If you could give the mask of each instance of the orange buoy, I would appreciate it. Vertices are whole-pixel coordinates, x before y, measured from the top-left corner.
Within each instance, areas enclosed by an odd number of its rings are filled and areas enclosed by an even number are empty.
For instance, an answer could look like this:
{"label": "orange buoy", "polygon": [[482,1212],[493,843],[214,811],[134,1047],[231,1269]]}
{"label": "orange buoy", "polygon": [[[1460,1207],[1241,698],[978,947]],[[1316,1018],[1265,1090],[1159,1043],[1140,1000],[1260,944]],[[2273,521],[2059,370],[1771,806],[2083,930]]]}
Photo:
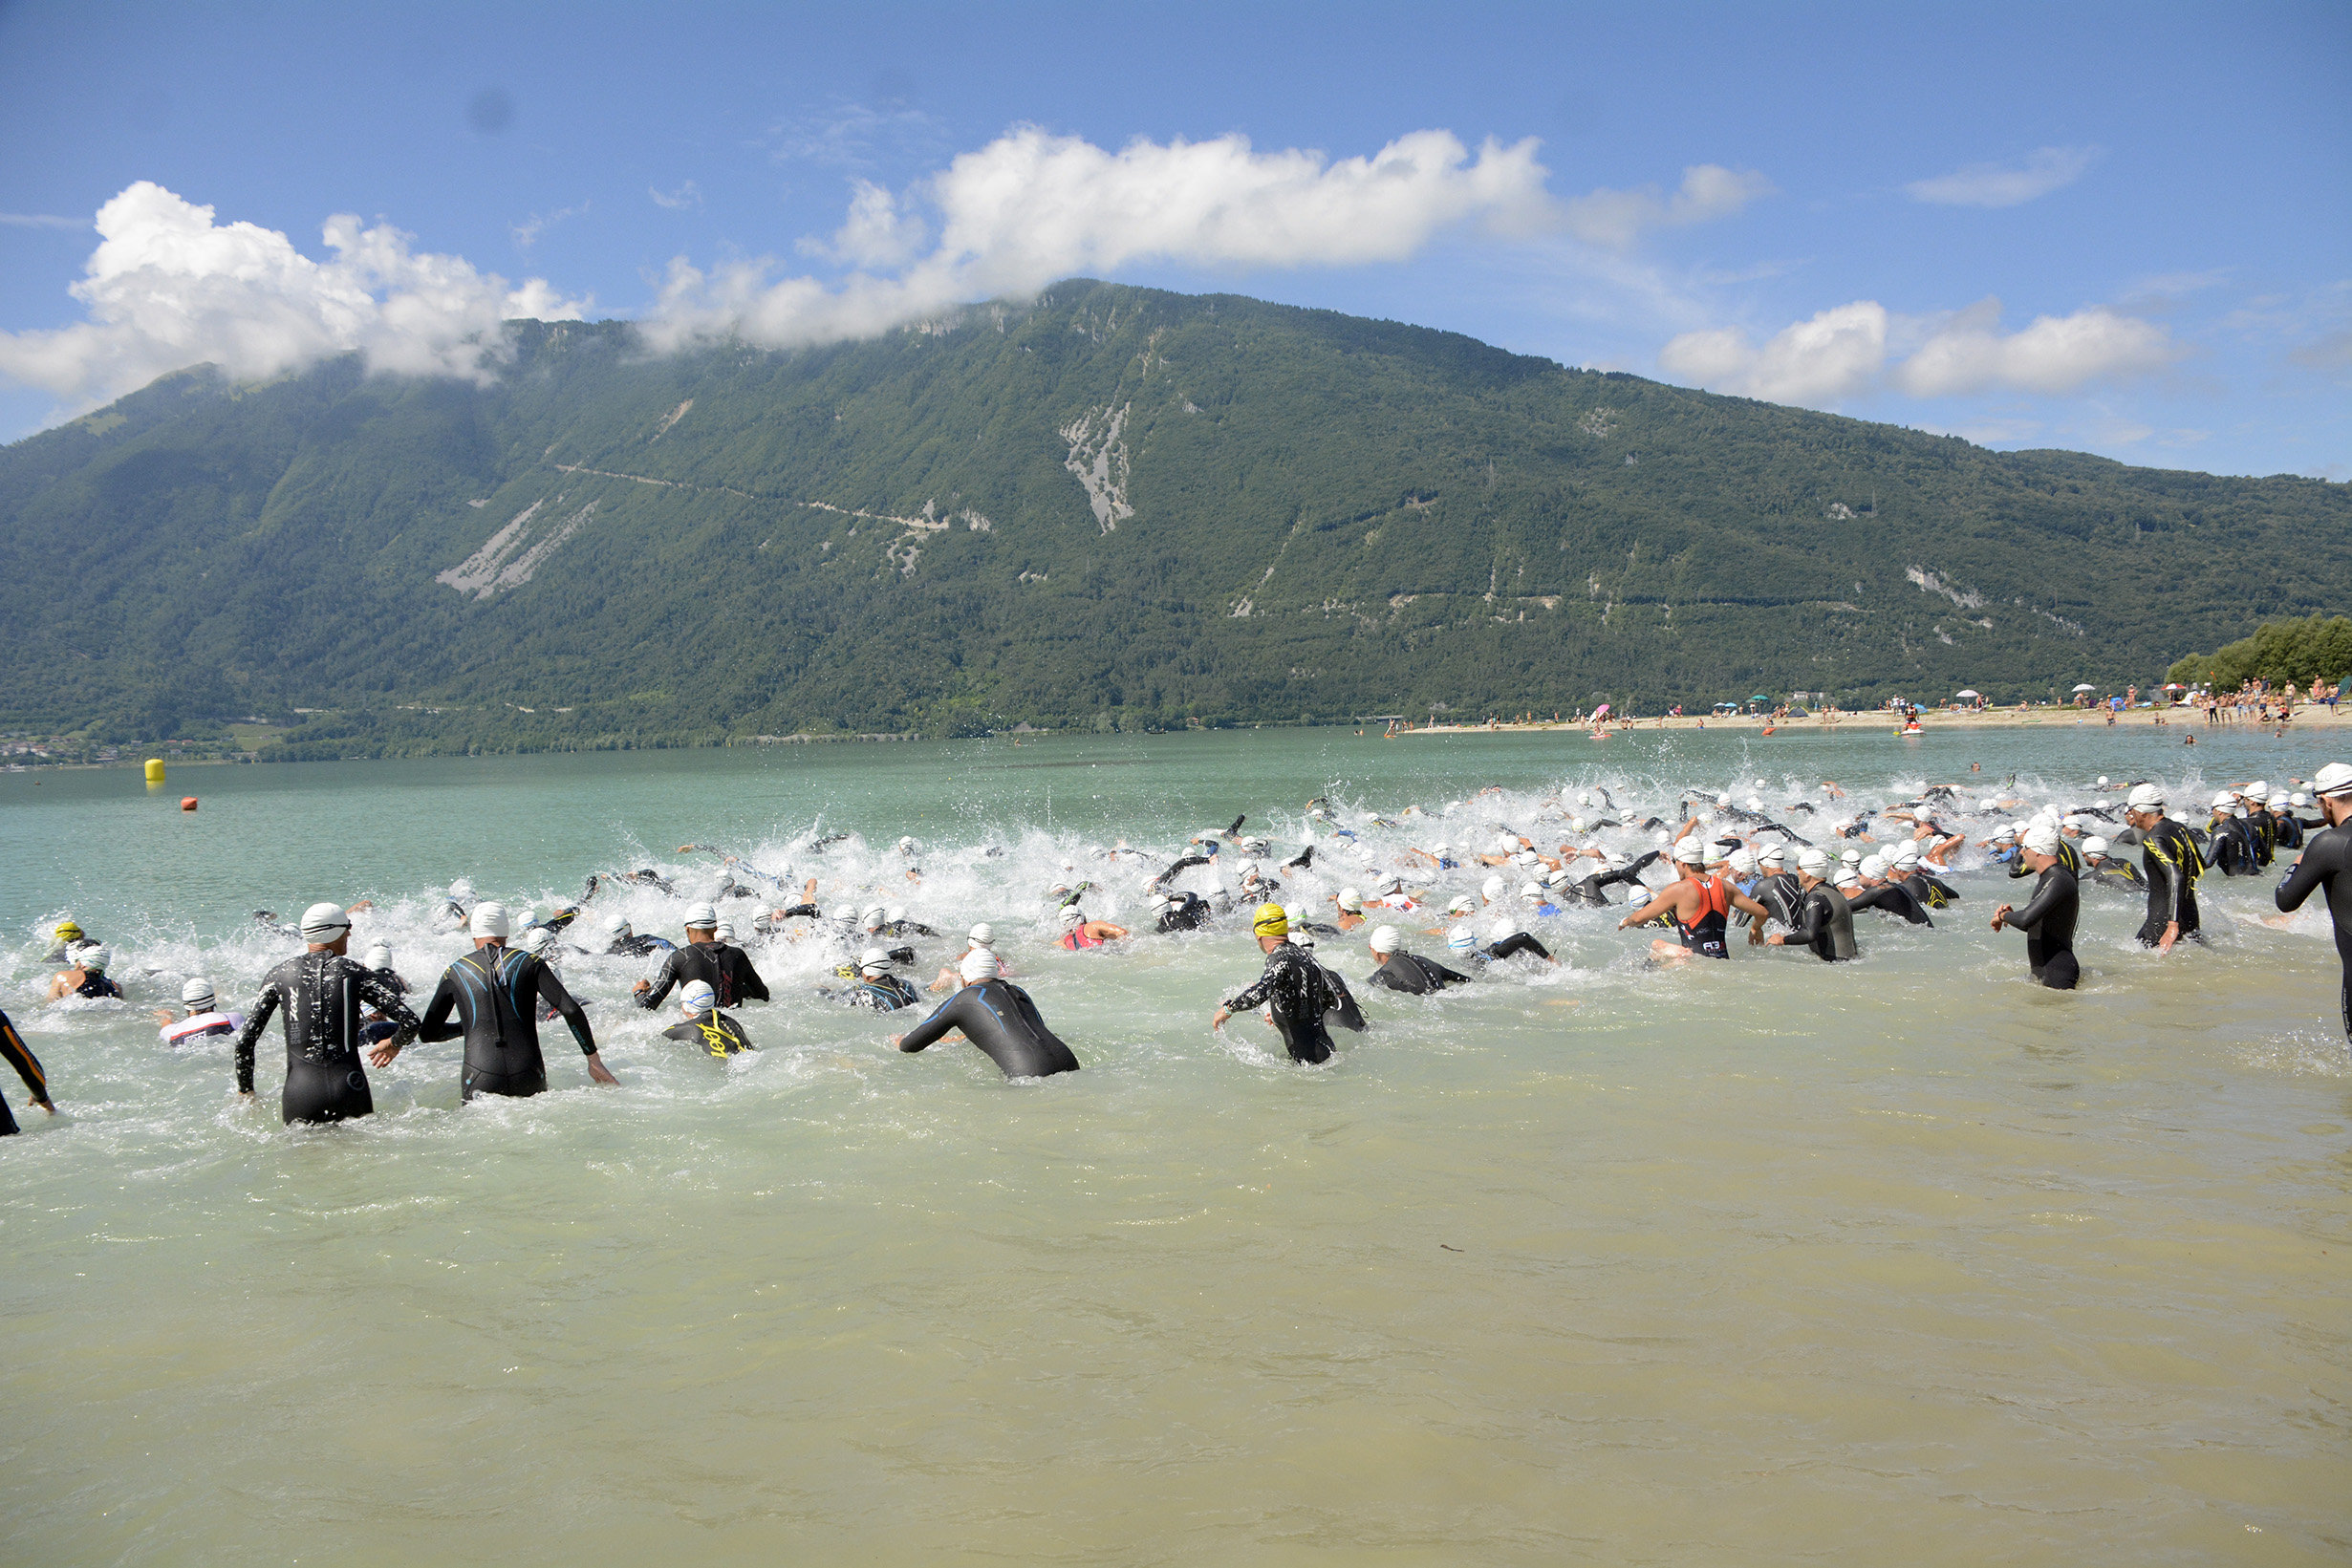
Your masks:
{"label": "orange buoy", "polygon": [[180,808],[184,812],[195,812],[198,808],[198,798],[192,796],[183,798]]}
{"label": "orange buoy", "polygon": [[1769,725],[1762,728],[1761,735],[1768,736],[1774,733],[1777,726],[1771,726]]}

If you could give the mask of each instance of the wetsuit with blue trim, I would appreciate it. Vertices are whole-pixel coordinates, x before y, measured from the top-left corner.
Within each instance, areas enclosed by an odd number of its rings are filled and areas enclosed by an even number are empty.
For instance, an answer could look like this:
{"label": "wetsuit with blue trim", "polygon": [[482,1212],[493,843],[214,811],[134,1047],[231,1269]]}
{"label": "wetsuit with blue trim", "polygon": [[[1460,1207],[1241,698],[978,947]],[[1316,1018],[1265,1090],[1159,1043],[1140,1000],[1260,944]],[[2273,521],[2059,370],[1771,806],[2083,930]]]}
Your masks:
{"label": "wetsuit with blue trim", "polygon": [[598,1051],[585,1012],[551,970],[532,954],[491,944],[458,958],[443,975],[418,1030],[418,1039],[429,1043],[464,1036],[464,1051],[461,1081],[463,1099],[487,1094],[514,1097],[535,1096],[548,1088],[547,1074],[537,1031],[541,1001],[552,1006],[568,1024],[584,1056],[593,1057]]}
{"label": "wetsuit with blue trim", "polygon": [[1026,992],[999,977],[964,986],[900,1040],[899,1050],[917,1053],[939,1041],[951,1030],[960,1029],[969,1041],[998,1064],[1007,1078],[1042,1077],[1079,1069],[1080,1064],[1068,1046],[1047,1027]]}
{"label": "wetsuit with blue trim", "polygon": [[358,1057],[361,1006],[372,1007],[396,1024],[391,1044],[403,1047],[416,1034],[419,1022],[399,996],[371,969],[333,952],[311,951],[290,958],[270,971],[234,1043],[235,1070],[239,1092],[253,1091],[255,1043],[271,1017],[283,1006],[288,1061],[281,1106],[284,1122],[334,1122],[373,1113],[372,1094]]}
{"label": "wetsuit with blue trim", "polygon": [[[0,1012],[0,1058],[5,1058],[25,1085],[32,1103],[54,1111],[46,1085],[46,1078],[41,1064],[26,1045],[5,1012]],[[0,1136],[14,1134],[20,1130],[10,1110],[4,1096],[0,1096]]]}
{"label": "wetsuit with blue trim", "polygon": [[829,999],[851,1006],[881,1012],[888,1012],[920,1004],[921,997],[907,980],[898,976],[886,974],[876,978],[859,977],[852,987],[839,991],[826,990],[818,993]]}
{"label": "wetsuit with blue trim", "polygon": [[2312,834],[2298,860],[2275,891],[2275,903],[2282,913],[2298,910],[2316,890],[2325,889],[2342,977],[2340,1002],[2347,1036],[2352,1038],[2352,827],[2334,827]]}
{"label": "wetsuit with blue trim", "polygon": [[770,1000],[769,991],[744,952],[736,946],[715,941],[692,942],[669,952],[650,990],[636,995],[637,1004],[649,1010],[657,1008],[673,989],[700,979],[712,985],[721,1008],[735,1006],[747,999]]}

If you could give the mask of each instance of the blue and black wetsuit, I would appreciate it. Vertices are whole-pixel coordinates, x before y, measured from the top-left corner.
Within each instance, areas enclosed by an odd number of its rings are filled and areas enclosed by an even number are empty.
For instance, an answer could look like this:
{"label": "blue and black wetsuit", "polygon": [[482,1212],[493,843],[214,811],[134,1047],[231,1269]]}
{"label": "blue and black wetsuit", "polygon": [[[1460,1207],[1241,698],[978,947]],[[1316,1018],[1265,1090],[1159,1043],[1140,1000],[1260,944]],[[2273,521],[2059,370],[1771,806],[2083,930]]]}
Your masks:
{"label": "blue and black wetsuit", "polygon": [[[38,1061],[25,1044],[5,1012],[0,1012],[0,1058],[5,1058],[25,1085],[32,1104],[45,1106],[50,1105],[45,1074]],[[20,1131],[4,1096],[0,1096],[0,1137]]]}
{"label": "blue and black wetsuit", "polygon": [[2298,910],[2315,890],[2325,889],[2333,925],[2333,934],[2341,968],[2342,987],[2340,999],[2346,1035],[2352,1038],[2352,827],[2337,827],[2318,831],[2308,840],[2298,863],[2288,872],[2275,891],[2275,903],[2282,913]]}
{"label": "blue and black wetsuit", "polygon": [[818,995],[846,1005],[881,1012],[888,1012],[920,1004],[921,997],[907,980],[900,977],[887,974],[877,978],[860,978],[850,988],[840,991],[823,990]]}
{"label": "blue and black wetsuit", "polygon": [[451,963],[439,984],[417,1033],[421,1041],[434,1042],[463,1036],[465,1042],[461,1082],[463,1099],[469,1100],[484,1093],[525,1098],[547,1089],[547,1072],[536,1030],[542,1001],[553,1007],[569,1025],[584,1055],[593,1056],[597,1049],[586,1014],[551,970],[529,952],[498,946],[482,947]]}
{"label": "blue and black wetsuit", "polygon": [[935,1043],[952,1029],[960,1029],[971,1042],[993,1060],[1008,1078],[1042,1077],[1079,1069],[1080,1065],[1070,1048],[1050,1031],[1025,990],[998,977],[964,986],[900,1041],[899,1050],[916,1053]]}
{"label": "blue and black wetsuit", "polygon": [[362,1005],[374,1008],[395,1023],[392,1043],[403,1046],[417,1034],[418,1021],[400,998],[377,973],[347,957],[324,951],[305,952],[271,969],[234,1043],[236,1081],[240,1092],[252,1092],[255,1043],[271,1016],[284,1007],[283,1030],[288,1049],[287,1076],[281,1102],[284,1121],[334,1122],[372,1113],[372,1095],[357,1054]]}

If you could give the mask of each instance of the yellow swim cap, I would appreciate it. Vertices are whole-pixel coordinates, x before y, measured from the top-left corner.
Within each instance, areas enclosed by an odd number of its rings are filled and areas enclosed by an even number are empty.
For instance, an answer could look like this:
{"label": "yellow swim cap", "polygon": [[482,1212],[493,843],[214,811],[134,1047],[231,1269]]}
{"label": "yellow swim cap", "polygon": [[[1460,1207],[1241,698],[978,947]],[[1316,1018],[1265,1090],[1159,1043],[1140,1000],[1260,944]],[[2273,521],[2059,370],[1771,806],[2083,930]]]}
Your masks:
{"label": "yellow swim cap", "polygon": [[1288,919],[1284,906],[1268,902],[1260,906],[1253,918],[1253,934],[1258,936],[1286,937],[1288,931]]}
{"label": "yellow swim cap", "polygon": [[56,938],[69,940],[79,938],[83,934],[81,929],[74,920],[68,919],[57,924],[54,934]]}

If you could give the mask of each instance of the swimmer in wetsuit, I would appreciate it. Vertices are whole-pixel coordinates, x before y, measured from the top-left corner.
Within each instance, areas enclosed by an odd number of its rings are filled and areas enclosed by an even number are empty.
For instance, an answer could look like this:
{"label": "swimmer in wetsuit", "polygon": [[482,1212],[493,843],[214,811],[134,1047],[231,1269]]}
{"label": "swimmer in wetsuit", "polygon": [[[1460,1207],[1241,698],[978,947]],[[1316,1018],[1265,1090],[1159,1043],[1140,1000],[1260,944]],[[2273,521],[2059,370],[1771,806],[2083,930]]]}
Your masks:
{"label": "swimmer in wetsuit", "polygon": [[235,1072],[239,1094],[249,1099],[253,1092],[254,1046],[263,1029],[282,1006],[288,1059],[281,1106],[284,1122],[334,1122],[372,1113],[372,1096],[358,1057],[360,1010],[364,1004],[385,1015],[397,1027],[389,1044],[396,1049],[414,1037],[419,1024],[399,995],[371,971],[345,956],[350,936],[349,916],[339,906],[323,903],[310,907],[299,924],[307,951],[272,968],[234,1042]]}
{"label": "swimmer in wetsuit", "polygon": [[634,993],[638,1006],[651,1010],[658,1007],[673,987],[698,978],[711,984],[722,1007],[736,1006],[748,999],[770,1000],[770,992],[742,949],[714,940],[718,918],[714,907],[707,902],[691,905],[685,913],[686,946],[674,948],[665,957],[655,982],[638,981]]}
{"label": "swimmer in wetsuit", "polygon": [[1291,1059],[1305,1064],[1319,1064],[1328,1060],[1333,1050],[1324,1018],[1337,1005],[1313,956],[1290,940],[1287,912],[1281,905],[1265,904],[1253,914],[1252,933],[1267,960],[1259,979],[1220,1004],[1212,1017],[1212,1030],[1219,1030],[1235,1014],[1264,1006]]}
{"label": "swimmer in wetsuit", "polygon": [[2080,909],[2080,879],[2058,859],[2059,832],[2045,824],[2039,824],[2021,835],[2021,853],[2031,870],[2041,877],[2031,899],[2021,911],[2003,903],[1990,921],[1993,930],[2020,929],[2026,933],[2029,968],[2034,978],[2048,989],[2075,990],[2079,977],[2079,962],[2070,945]]}
{"label": "swimmer in wetsuit", "polygon": [[1619,929],[1671,918],[1680,941],[1652,940],[1651,959],[1677,962],[1693,956],[1729,958],[1726,937],[1730,913],[1735,909],[1760,921],[1770,913],[1763,905],[1728,886],[1721,877],[1708,874],[1703,868],[1706,848],[1694,834],[1682,839],[1672,851],[1679,877],[1642,907],[1621,919]]}
{"label": "swimmer in wetsuit", "polygon": [[2352,767],[2334,763],[2322,768],[2311,783],[2327,827],[2308,837],[2299,858],[2275,890],[2275,905],[2285,913],[2298,909],[2315,890],[2325,890],[2341,974],[2341,1009],[2347,1036],[2352,1038]]}
{"label": "swimmer in wetsuit", "polygon": [[1806,848],[1799,857],[1800,902],[1790,930],[1763,938],[1772,945],[1805,945],[1823,961],[1844,961],[1859,956],[1852,933],[1851,912],[1842,894],[1825,880],[1829,863],[1826,855],[1819,848]]}
{"label": "swimmer in wetsuit", "polygon": [[[47,1088],[45,1073],[38,1060],[24,1043],[14,1026],[4,1012],[0,1012],[0,1058],[5,1058],[25,1085],[32,1103],[54,1116],[56,1110]],[[12,1135],[20,1130],[8,1106],[4,1095],[0,1095],[0,1136]]]}
{"label": "swimmer in wetsuit", "polygon": [[1157,934],[1166,934],[1200,929],[1210,919],[1211,908],[1207,900],[1195,892],[1169,891],[1160,894],[1154,929]]}
{"label": "swimmer in wetsuit", "polygon": [[1288,912],[1290,921],[1288,938],[1293,945],[1313,958],[1332,999],[1326,1015],[1329,1020],[1352,1031],[1363,1032],[1368,1028],[1368,1022],[1345,980],[1337,972],[1322,964],[1315,956],[1316,929],[1305,918],[1310,912],[1304,906],[1292,906]]}
{"label": "swimmer in wetsuit", "polygon": [[[506,946],[509,921],[503,905],[486,901],[473,909],[468,928],[476,949],[449,965],[431,999],[416,1036],[428,1043],[464,1037],[462,1099],[469,1101],[480,1095],[532,1097],[547,1089],[547,1071],[536,1030],[541,1003],[550,1004],[564,1019],[585,1057],[591,1079],[603,1085],[617,1083],[601,1062],[586,1014],[551,971],[530,953]],[[372,1050],[369,1061],[378,1066],[387,1065],[404,1044],[398,1039]]]}
{"label": "swimmer in wetsuit", "polygon": [[960,972],[965,985],[914,1029],[890,1041],[900,1052],[919,1052],[939,1040],[952,1029],[960,1029],[969,1042],[993,1060],[1007,1078],[1033,1078],[1078,1070],[1080,1065],[1070,1048],[1050,1031],[1026,992],[1001,978],[995,954],[977,946],[963,960]]}
{"label": "swimmer in wetsuit", "polygon": [[2138,869],[2125,860],[2110,855],[2110,844],[2104,837],[2084,838],[2080,847],[2083,868],[2079,880],[2086,884],[2134,892],[2145,892],[2145,879]]}
{"label": "swimmer in wetsuit", "polygon": [[819,990],[820,997],[853,1007],[887,1012],[919,1004],[921,997],[909,982],[890,971],[894,953],[879,947],[868,947],[854,968],[844,971],[845,977],[853,977],[858,983],[847,991]]}
{"label": "swimmer in wetsuit", "polygon": [[71,999],[116,999],[124,997],[120,985],[109,977],[106,972],[111,957],[103,945],[93,944],[80,949],[71,959],[74,966],[53,977],[48,995],[51,1001]]}
{"label": "swimmer in wetsuit", "polygon": [[680,990],[683,1020],[662,1031],[664,1038],[702,1047],[710,1056],[722,1058],[756,1049],[739,1021],[718,1010],[715,991],[706,980],[690,980]]}
{"label": "swimmer in wetsuit", "polygon": [[1652,848],[1629,863],[1619,864],[1613,855],[1603,858],[1604,870],[1584,877],[1572,883],[1554,882],[1555,891],[1588,907],[1608,907],[1611,902],[1603,891],[1611,886],[1623,884],[1648,891],[1639,880],[1640,872],[1660,857],[1663,851]]}
{"label": "swimmer in wetsuit", "polygon": [[2144,873],[2147,884],[2147,916],[2138,934],[2139,943],[2168,954],[2181,937],[2198,935],[2201,925],[2194,888],[2204,862],[2184,826],[2166,815],[2163,795],[2153,784],[2141,784],[2129,791],[2125,820],[2141,836]]}
{"label": "swimmer in wetsuit", "polygon": [[1401,935],[1392,925],[1375,928],[1367,944],[1378,965],[1367,980],[1368,984],[1411,995],[1425,995],[1438,992],[1450,985],[1469,983],[1470,977],[1401,950]]}

